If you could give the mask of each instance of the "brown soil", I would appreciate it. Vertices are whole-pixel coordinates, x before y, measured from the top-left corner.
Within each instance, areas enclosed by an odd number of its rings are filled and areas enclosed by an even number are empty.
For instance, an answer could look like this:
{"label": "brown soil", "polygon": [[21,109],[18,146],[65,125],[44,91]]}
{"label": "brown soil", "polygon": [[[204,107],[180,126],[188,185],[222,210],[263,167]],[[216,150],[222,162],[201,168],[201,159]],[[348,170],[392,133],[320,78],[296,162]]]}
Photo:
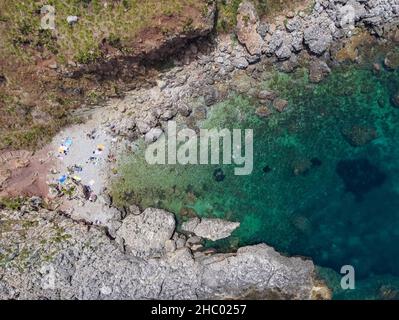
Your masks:
{"label": "brown soil", "polygon": [[39,196],[46,198],[48,194],[47,175],[53,164],[53,162],[48,154],[49,148],[45,148],[34,154],[28,151],[8,151],[0,154],[0,166],[1,170],[0,175],[2,175],[3,179],[0,178],[0,184],[2,180],[3,182],[0,188],[0,198],[7,197],[14,197],[21,196],[26,197],[35,196]]}
{"label": "brown soil", "polygon": [[[3,138],[0,142],[0,150],[10,149],[15,150],[25,149],[36,150],[44,146],[63,127],[72,123],[76,120],[70,113],[85,104],[98,104],[108,97],[122,95],[123,91],[145,85],[158,72],[151,66],[142,67],[141,60],[161,59],[184,46],[190,39],[201,36],[204,29],[201,5],[196,5],[191,7],[184,7],[180,13],[170,14],[163,13],[155,17],[149,27],[144,28],[128,43],[124,43],[124,51],[115,48],[104,39],[98,45],[102,53],[101,58],[92,63],[75,66],[68,61],[61,65],[54,67],[57,56],[45,48],[35,47],[29,44],[20,44],[31,59],[25,60],[10,54],[0,38],[0,134]],[[0,20],[0,34],[7,34],[7,23]]]}

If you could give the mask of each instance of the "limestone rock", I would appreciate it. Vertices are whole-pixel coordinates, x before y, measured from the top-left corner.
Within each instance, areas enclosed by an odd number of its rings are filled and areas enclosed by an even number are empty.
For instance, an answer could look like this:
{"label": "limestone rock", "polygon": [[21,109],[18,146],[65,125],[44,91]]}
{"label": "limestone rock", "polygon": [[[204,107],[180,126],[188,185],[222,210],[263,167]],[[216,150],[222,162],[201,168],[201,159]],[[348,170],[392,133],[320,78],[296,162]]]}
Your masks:
{"label": "limestone rock", "polygon": [[[245,247],[239,249],[236,255],[230,256],[211,256],[203,261],[204,264],[208,264],[203,274],[202,286],[200,290],[202,296],[210,296],[214,298],[221,298],[238,297],[268,299],[272,298],[274,294],[277,296],[290,296],[291,299],[297,299],[307,295],[309,276],[309,271],[313,268],[311,261],[306,261],[300,258],[290,258],[282,256],[273,249],[264,244]],[[254,267],[254,272],[248,272],[248,266]],[[255,283],[260,283],[255,287],[251,287]],[[271,277],[266,280],[266,273]],[[296,286],[295,293],[292,289]]]}
{"label": "limestone rock", "polygon": [[256,10],[253,4],[249,1],[245,0],[240,5],[238,9],[237,20],[237,24],[236,31],[238,39],[240,43],[244,44],[248,51],[252,55],[260,55],[263,42],[262,38],[257,31],[259,27],[259,18],[257,14]]}
{"label": "limestone rock", "polygon": [[275,109],[279,112],[283,112],[288,105],[288,101],[283,99],[278,98],[274,100],[273,105]]}
{"label": "limestone rock", "polygon": [[171,239],[175,229],[175,220],[173,214],[172,214],[160,209],[147,208],[141,215],[129,215],[124,219],[121,228],[117,231],[117,235],[122,241],[127,250],[137,256],[145,256],[162,255],[166,241]]}
{"label": "limestone rock", "polygon": [[266,48],[266,54],[271,55],[275,53],[281,46],[283,42],[284,32],[279,30],[275,31],[272,36],[268,42]]}
{"label": "limestone rock", "polygon": [[150,143],[154,142],[159,139],[159,138],[162,134],[163,133],[162,129],[158,128],[153,128],[145,134],[145,142]]}
{"label": "limestone rock", "polygon": [[333,41],[331,30],[326,26],[311,23],[304,31],[304,41],[307,46],[311,52],[317,55],[322,55],[331,45]]}
{"label": "limestone rock", "polygon": [[375,128],[358,125],[355,125],[350,128],[346,128],[342,130],[342,134],[347,142],[351,145],[355,147],[366,145],[372,141],[377,138],[377,132]]}
{"label": "limestone rock", "polygon": [[272,113],[272,112],[267,106],[263,106],[261,107],[260,107],[255,110],[255,114],[259,117],[261,118],[265,118],[269,117]]}
{"label": "limestone rock", "polygon": [[197,218],[193,218],[186,222],[182,226],[182,230],[186,232],[190,232],[202,238],[208,239],[214,241],[229,237],[234,230],[239,227],[240,223],[236,222],[232,222],[220,219],[213,219],[205,218],[201,219]]}
{"label": "limestone rock", "polygon": [[273,101],[277,96],[277,94],[275,92],[267,90],[261,90],[258,94],[258,99],[263,100],[269,100]]}
{"label": "limestone rock", "polygon": [[[175,250],[172,241],[164,242],[169,251],[159,258],[142,258],[124,253],[105,234],[100,228],[94,227],[88,229],[86,225],[79,223],[41,208],[41,212],[29,212],[22,216],[20,212],[6,211],[2,210],[0,216],[0,240],[6,254],[2,260],[5,264],[1,274],[0,285],[0,299],[77,299],[81,300],[108,299],[172,299],[176,300],[191,299],[241,299],[245,298],[312,299],[316,288],[318,293],[317,298],[329,298],[329,289],[315,278],[315,268],[313,262],[297,257],[290,258],[281,255],[272,248],[264,244],[240,248],[236,253],[202,255],[197,253],[195,258],[190,249],[176,244]],[[172,222],[168,213],[150,209],[145,216],[152,214],[161,220],[156,225]],[[159,238],[152,230],[150,234],[140,233],[142,238]],[[18,254],[20,241],[24,242],[24,254]],[[58,241],[47,241],[57,236]]]}

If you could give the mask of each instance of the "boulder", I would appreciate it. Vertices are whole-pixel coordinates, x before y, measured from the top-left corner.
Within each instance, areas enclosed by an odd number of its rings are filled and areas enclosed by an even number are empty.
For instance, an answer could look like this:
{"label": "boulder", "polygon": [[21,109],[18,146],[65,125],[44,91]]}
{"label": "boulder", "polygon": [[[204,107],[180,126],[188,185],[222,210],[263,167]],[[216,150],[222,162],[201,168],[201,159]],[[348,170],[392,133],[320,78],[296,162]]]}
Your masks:
{"label": "boulder", "polygon": [[184,117],[189,117],[192,112],[192,108],[190,107],[186,104],[183,103],[178,106],[178,112]]}
{"label": "boulder", "polygon": [[152,143],[158,140],[159,138],[162,134],[163,133],[162,129],[158,128],[152,128],[151,130],[146,133],[144,138],[146,143]]}
{"label": "boulder", "polygon": [[257,14],[256,10],[253,4],[249,1],[244,0],[239,6],[237,16],[237,20],[236,33],[239,41],[243,44],[251,55],[260,55],[263,42],[262,38],[257,31],[259,27],[259,18]]}
{"label": "boulder", "polygon": [[314,83],[318,83],[322,81],[327,75],[331,73],[331,70],[325,62],[317,59],[316,59],[312,61],[311,62],[309,66],[309,77],[310,81]]}
{"label": "boulder", "polygon": [[240,223],[236,222],[232,222],[220,219],[205,218],[201,219],[197,218],[193,218],[182,224],[182,229],[183,231],[192,233],[202,238],[214,241],[222,239],[229,237],[234,230],[239,227]]}
{"label": "boulder", "polygon": [[164,121],[167,121],[172,119],[176,116],[177,112],[177,110],[172,108],[170,108],[166,110],[160,115],[160,119]]}
{"label": "boulder", "polygon": [[292,166],[293,174],[296,176],[303,176],[307,174],[312,168],[313,166],[311,160],[307,159],[301,159],[296,161],[292,164]]}
{"label": "boulder", "polygon": [[396,92],[398,93],[392,95],[390,99],[390,101],[393,107],[398,108],[399,108],[399,92]]}
{"label": "boulder", "polygon": [[261,100],[268,100],[272,101],[277,98],[277,93],[273,92],[274,91],[265,90],[261,90],[258,94],[258,99]]}
{"label": "boulder", "polygon": [[264,22],[260,22],[259,27],[258,25],[257,31],[262,38],[263,39],[264,39],[269,31],[269,26],[268,24]]}
{"label": "boulder", "polygon": [[218,92],[216,88],[212,86],[208,87],[204,90],[204,97],[205,105],[207,106],[211,106],[217,102],[218,100],[218,96],[219,96]]}
{"label": "boulder", "polygon": [[141,257],[156,256],[162,256],[165,250],[165,245],[166,241],[171,239],[175,230],[175,220],[174,215],[161,209],[148,208],[140,215],[129,215],[123,220],[122,225],[117,232],[118,240],[122,243],[126,250],[134,255]]}
{"label": "boulder", "polygon": [[283,112],[288,105],[288,101],[283,99],[278,98],[274,100],[273,105],[275,109],[279,112]]}
{"label": "boulder", "polygon": [[311,52],[317,55],[322,55],[325,51],[329,49],[333,41],[332,32],[327,26],[323,26],[316,23],[311,23],[304,31],[304,41],[307,46]]}
{"label": "boulder", "polygon": [[303,49],[303,31],[295,31],[290,34],[291,38],[291,42],[292,51],[297,53]]}
{"label": "boulder", "polygon": [[303,48],[303,31],[295,31],[291,33],[286,32],[281,30],[277,30],[271,37],[265,49],[266,54],[270,56],[271,55],[275,54],[279,60],[287,60],[292,56],[292,52],[300,52]]}
{"label": "boulder", "polygon": [[137,128],[135,120],[131,118],[122,118],[114,124],[111,128],[112,133],[116,135],[125,137],[129,139],[134,139],[137,135],[136,128]]}
{"label": "boulder", "polygon": [[257,108],[255,112],[256,115],[261,118],[265,118],[269,117],[272,113],[272,112],[267,106],[264,106]]}

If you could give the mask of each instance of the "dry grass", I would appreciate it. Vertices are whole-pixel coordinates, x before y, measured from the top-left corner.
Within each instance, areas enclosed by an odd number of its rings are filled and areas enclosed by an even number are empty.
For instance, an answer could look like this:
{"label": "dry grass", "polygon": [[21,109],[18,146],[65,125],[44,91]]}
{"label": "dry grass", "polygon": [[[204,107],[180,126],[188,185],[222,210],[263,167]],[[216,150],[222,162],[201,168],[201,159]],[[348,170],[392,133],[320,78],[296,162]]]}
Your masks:
{"label": "dry grass", "polygon": [[[6,148],[17,149],[24,148],[33,149],[46,143],[59,129],[72,121],[69,112],[85,101],[96,103],[109,91],[118,91],[117,84],[111,83],[97,83],[86,78],[78,79],[69,79],[63,78],[48,66],[57,63],[58,67],[66,66],[72,62],[87,64],[103,58],[104,53],[100,46],[105,39],[109,46],[120,54],[129,54],[134,48],[134,39],[142,31],[153,26],[160,17],[180,18],[184,16],[187,6],[201,11],[208,1],[202,0],[106,0],[22,0],[16,1],[0,0],[0,81],[3,75],[6,80],[0,83],[0,150]],[[56,11],[56,30],[41,30],[40,25],[42,17],[40,10],[43,5],[53,5]],[[72,26],[68,24],[66,18],[71,15],[79,16],[79,22]],[[83,94],[70,93],[74,90],[83,88]],[[169,26],[171,32],[180,32]]]}
{"label": "dry grass", "polygon": [[[185,6],[203,6],[203,2],[191,0],[168,0],[164,1],[152,0],[116,0],[112,1],[92,0],[48,0],[44,1],[30,0],[14,1],[0,0],[1,20],[6,21],[7,28],[4,40],[11,53],[27,59],[31,58],[29,48],[43,47],[56,55],[59,62],[64,62],[70,59],[85,63],[98,58],[101,54],[98,47],[103,39],[109,39],[115,43],[127,43],[132,40],[139,31],[151,25],[155,17],[165,15],[179,15]],[[51,31],[40,31],[40,25],[41,17],[40,10],[44,4],[51,5],[55,8],[56,16],[55,22],[57,30]],[[71,27],[67,22],[66,17],[75,15],[79,17],[78,23]]]}

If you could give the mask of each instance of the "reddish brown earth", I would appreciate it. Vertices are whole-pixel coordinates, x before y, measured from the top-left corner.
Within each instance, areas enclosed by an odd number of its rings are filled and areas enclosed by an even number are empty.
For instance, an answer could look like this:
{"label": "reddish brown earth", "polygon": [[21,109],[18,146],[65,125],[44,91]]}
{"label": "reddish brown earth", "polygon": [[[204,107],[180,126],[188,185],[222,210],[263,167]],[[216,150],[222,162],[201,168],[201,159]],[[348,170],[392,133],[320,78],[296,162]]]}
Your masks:
{"label": "reddish brown earth", "polygon": [[45,148],[35,153],[27,151],[12,151],[2,152],[0,155],[0,198],[5,197],[14,197],[21,196],[26,197],[35,196],[39,196],[46,198],[48,194],[47,175],[53,164],[53,161],[49,155],[49,148]]}

